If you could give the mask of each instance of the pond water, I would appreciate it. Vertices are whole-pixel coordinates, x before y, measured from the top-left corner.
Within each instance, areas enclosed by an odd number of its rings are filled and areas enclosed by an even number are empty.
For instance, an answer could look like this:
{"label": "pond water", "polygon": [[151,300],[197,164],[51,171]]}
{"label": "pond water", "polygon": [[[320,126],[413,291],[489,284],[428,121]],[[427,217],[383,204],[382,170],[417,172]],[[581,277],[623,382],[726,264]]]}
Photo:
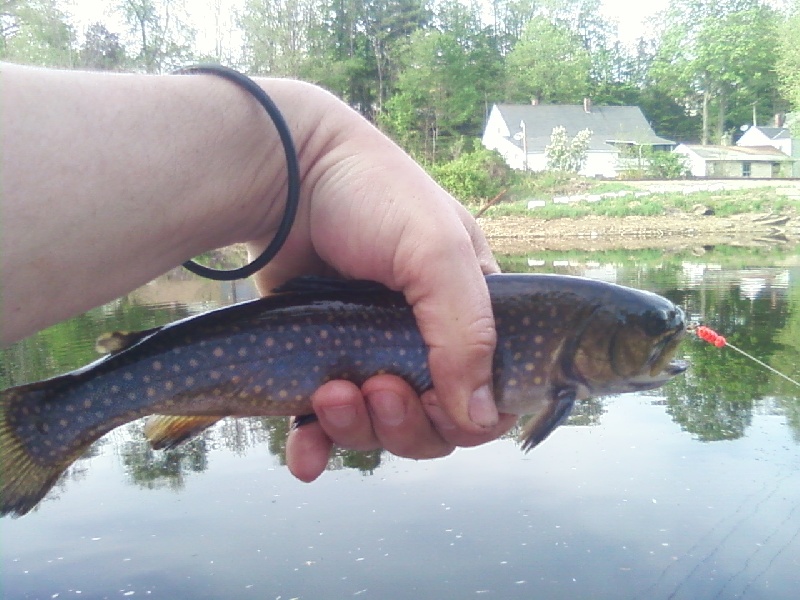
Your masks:
{"label": "pond water", "polygon": [[[707,598],[795,599],[800,581],[800,389],[731,350],[721,350],[693,339],[681,351],[693,363],[689,373],[656,392],[595,399],[578,407],[570,421],[530,454],[522,454],[512,436],[438,460],[417,462],[374,453],[338,452],[324,476],[311,485],[296,482],[282,465],[285,419],[229,420],[172,452],[153,452],[144,444],[139,421],[114,431],[92,447],[34,513],[19,519],[0,519],[2,570],[1,595],[5,598],[319,599],[498,598],[698,599]],[[505,270],[570,273],[609,280],[661,293],[750,353],[797,380],[800,376],[800,259],[797,251],[721,248],[669,255],[660,252],[533,255],[501,258]],[[255,295],[249,284],[213,284],[176,271],[115,302],[48,330],[0,353],[0,383],[3,387],[49,376],[94,360],[93,340],[103,331],[143,329]]]}

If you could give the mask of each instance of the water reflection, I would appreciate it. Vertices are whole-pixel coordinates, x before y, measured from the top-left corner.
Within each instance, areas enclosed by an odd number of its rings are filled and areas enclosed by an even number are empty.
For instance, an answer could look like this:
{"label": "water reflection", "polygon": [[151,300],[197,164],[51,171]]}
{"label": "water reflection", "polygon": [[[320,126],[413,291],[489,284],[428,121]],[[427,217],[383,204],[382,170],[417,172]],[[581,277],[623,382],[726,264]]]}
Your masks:
{"label": "water reflection", "polygon": [[[587,276],[656,291],[682,306],[692,320],[704,323],[725,334],[728,340],[790,376],[796,377],[800,367],[800,263],[794,253],[768,259],[781,266],[763,267],[763,259],[750,250],[737,254],[728,249],[723,253],[706,252],[702,257],[654,253],[592,254],[517,256],[500,257],[505,271],[550,272]],[[4,387],[50,376],[95,360],[94,339],[105,331],[146,329],[218,306],[254,297],[256,292],[248,283],[212,283],[176,271],[121,299],[49,329],[0,353],[0,384]],[[757,406],[785,416],[795,440],[800,441],[800,389],[735,352],[719,349],[693,339],[683,344],[682,354],[691,364],[690,371],[664,388],[662,402],[672,421],[703,442],[737,439],[745,435]],[[257,446],[265,446],[284,465],[287,420],[282,418],[229,419],[173,451],[156,452],[144,441],[141,422],[131,423],[99,443],[113,443],[115,453],[132,484],[151,489],[182,489],[188,476],[208,469],[207,453],[220,447],[242,455]],[[329,470],[350,468],[371,475],[384,459],[380,451],[365,453],[340,450],[330,459]],[[565,426],[594,426],[600,424],[606,409],[604,399],[596,398],[578,404]],[[79,478],[83,470],[79,461],[65,479]],[[84,459],[96,455],[96,447]]]}
{"label": "water reflection", "polygon": [[[3,598],[94,598],[139,597],[201,600],[267,598],[373,598],[377,600],[419,598],[573,599],[729,598],[794,600],[800,566],[800,448],[797,444],[800,411],[796,388],[734,354],[697,341],[686,341],[682,351],[694,363],[687,376],[656,392],[590,400],[578,407],[569,422],[533,452],[524,456],[510,439],[459,451],[443,460],[417,462],[374,454],[340,453],[330,462],[332,471],[311,485],[297,483],[283,468],[286,419],[225,420],[195,440],[171,452],[152,452],[144,443],[139,422],[117,429],[96,444],[54,492],[58,500],[19,520],[1,519]],[[505,268],[589,274],[665,293],[761,359],[798,378],[799,303],[798,256],[707,250],[702,256],[641,253],[509,257]],[[190,290],[180,278],[162,293],[159,281],[142,292],[8,350],[0,356],[3,385],[49,376],[91,360],[94,335],[112,329],[144,329],[226,301],[226,289]]]}

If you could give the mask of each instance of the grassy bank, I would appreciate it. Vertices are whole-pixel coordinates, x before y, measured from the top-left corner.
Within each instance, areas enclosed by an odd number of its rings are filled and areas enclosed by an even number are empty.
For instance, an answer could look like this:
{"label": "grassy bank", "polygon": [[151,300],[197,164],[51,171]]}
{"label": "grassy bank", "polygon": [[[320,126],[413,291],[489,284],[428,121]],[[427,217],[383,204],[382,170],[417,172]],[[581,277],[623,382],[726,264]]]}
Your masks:
{"label": "grassy bank", "polygon": [[[712,191],[695,191],[684,193],[679,191],[659,192],[657,182],[651,186],[651,191],[646,192],[639,186],[624,182],[600,182],[590,179],[560,177],[548,174],[541,176],[531,176],[522,178],[512,186],[497,204],[487,209],[483,215],[487,218],[507,216],[528,216],[545,219],[576,218],[591,216],[621,217],[628,216],[657,216],[700,211],[708,211],[719,217],[748,213],[763,213],[788,214],[797,212],[800,204],[779,192],[775,186],[766,185],[749,189],[716,189]],[[529,201],[544,202],[544,206],[529,209]],[[474,214],[481,208],[474,204],[471,208]],[[575,198],[589,198],[597,201],[579,200]],[[610,198],[610,194],[621,194]]]}

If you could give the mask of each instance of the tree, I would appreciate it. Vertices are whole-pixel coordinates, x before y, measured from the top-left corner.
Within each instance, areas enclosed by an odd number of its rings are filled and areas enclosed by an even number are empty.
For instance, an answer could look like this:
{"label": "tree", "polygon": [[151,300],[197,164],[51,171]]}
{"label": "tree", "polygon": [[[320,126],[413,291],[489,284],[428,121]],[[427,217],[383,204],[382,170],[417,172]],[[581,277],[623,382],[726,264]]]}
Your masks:
{"label": "tree", "polygon": [[362,25],[363,3],[357,0],[328,0],[319,8],[319,22],[314,24],[309,35],[309,54],[315,58],[306,64],[303,77],[328,88],[368,118],[372,116],[375,104],[374,95],[376,91],[373,58],[370,42],[364,33]]}
{"label": "tree", "polygon": [[100,70],[119,70],[126,64],[126,58],[125,47],[121,44],[118,34],[112,33],[101,23],[95,22],[87,28],[84,42],[79,52],[80,65],[84,68]]}
{"label": "tree", "polygon": [[309,54],[311,32],[319,20],[317,3],[312,0],[247,0],[238,21],[244,35],[245,63],[249,72],[277,76],[289,76],[298,77],[302,75],[306,64],[311,58]]}
{"label": "tree", "polygon": [[753,106],[761,107],[761,112],[771,114],[775,107],[777,83],[775,76],[775,46],[777,38],[777,13],[759,0],[676,0],[661,17],[666,24],[651,73],[658,86],[664,90],[673,90],[672,98],[702,114],[702,143],[707,144],[712,137],[712,120],[714,124],[714,136],[718,141],[728,129],[740,125],[744,114],[752,114]]}
{"label": "tree", "polygon": [[474,122],[476,117],[480,117],[481,97],[474,85],[475,77],[470,69],[465,51],[453,34],[434,30],[425,31],[420,30],[411,35],[407,48],[407,66],[398,76],[397,91],[387,102],[386,113],[381,120],[412,153],[422,154],[421,158],[433,161],[437,155],[439,138],[443,135],[453,136],[463,127]]}
{"label": "tree", "polygon": [[130,27],[130,32],[137,41],[138,53],[133,62],[139,68],[149,73],[159,73],[171,70],[184,65],[189,62],[193,54],[193,46],[196,32],[188,25],[188,17],[183,0],[121,0],[116,7]]}
{"label": "tree", "polygon": [[434,17],[435,27],[414,31],[398,56],[401,67],[395,86],[396,90],[387,102],[379,122],[390,130],[405,148],[425,161],[433,161],[443,156],[451,158],[458,154],[462,146],[462,136],[477,137],[482,127],[490,94],[496,94],[501,71],[501,60],[492,31],[482,25],[477,7],[469,7],[455,1],[442,3]]}
{"label": "tree", "polygon": [[778,53],[778,63],[776,67],[780,80],[782,91],[794,110],[800,111],[800,0],[795,0],[789,13],[788,17],[782,25],[779,36],[780,42]]}
{"label": "tree", "polygon": [[56,67],[72,67],[75,61],[74,51],[75,41],[75,33],[66,16],[55,0],[32,0],[15,2],[6,0],[0,9],[0,23],[2,34],[0,41],[0,59],[26,64]]}
{"label": "tree", "polygon": [[540,3],[535,0],[492,0],[491,5],[492,27],[494,35],[498,42],[499,50],[503,56],[507,55],[522,36],[526,26],[538,13]]}
{"label": "tree", "polygon": [[377,114],[381,112],[383,104],[388,97],[399,70],[398,55],[410,35],[428,24],[431,16],[424,0],[372,0],[364,3],[366,9],[364,14],[363,27],[370,44],[374,57],[375,73],[377,77],[377,90],[375,96]]}
{"label": "tree", "polygon": [[563,26],[554,24],[543,17],[536,17],[529,22],[522,36],[506,59],[507,95],[509,100],[560,103],[579,103],[589,90],[589,73],[591,64],[588,53],[575,35]]}

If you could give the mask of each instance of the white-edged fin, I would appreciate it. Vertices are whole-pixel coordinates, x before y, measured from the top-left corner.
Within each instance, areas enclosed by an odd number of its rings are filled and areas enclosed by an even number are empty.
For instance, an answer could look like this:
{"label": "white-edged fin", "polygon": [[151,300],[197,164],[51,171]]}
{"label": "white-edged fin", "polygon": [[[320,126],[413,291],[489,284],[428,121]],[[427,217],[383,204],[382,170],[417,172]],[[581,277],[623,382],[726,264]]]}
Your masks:
{"label": "white-edged fin", "polygon": [[223,418],[218,416],[188,416],[154,415],[147,418],[144,428],[144,433],[152,448],[156,450],[173,448],[182,442],[197,435]]}
{"label": "white-edged fin", "polygon": [[539,444],[554,430],[565,421],[571,412],[575,402],[576,396],[575,390],[570,388],[560,390],[550,401],[545,409],[534,415],[525,423],[520,439],[523,451],[527,452]]}

